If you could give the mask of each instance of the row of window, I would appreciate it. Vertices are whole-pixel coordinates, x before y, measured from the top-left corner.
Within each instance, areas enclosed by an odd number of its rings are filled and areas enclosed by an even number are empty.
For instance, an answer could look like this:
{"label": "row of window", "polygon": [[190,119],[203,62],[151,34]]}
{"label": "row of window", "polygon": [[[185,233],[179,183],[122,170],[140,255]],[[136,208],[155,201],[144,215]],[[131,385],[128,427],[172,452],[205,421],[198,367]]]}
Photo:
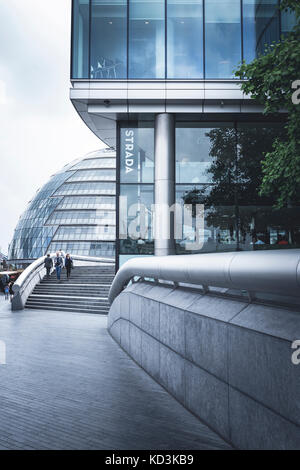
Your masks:
{"label": "row of window", "polygon": [[265,44],[280,40],[280,35],[291,30],[296,22],[294,16],[288,13],[278,11],[279,0],[155,0],[121,0],[117,2],[98,0],[73,0],[73,36],[72,59],[72,78],[111,79],[160,79],[167,78],[172,79],[231,78],[235,67],[243,59],[250,61],[265,51]]}
{"label": "row of window", "polygon": [[115,181],[116,179],[116,171],[112,169],[97,169],[93,170],[79,170],[74,173],[68,180],[68,182],[92,181]]}
{"label": "row of window", "polygon": [[46,223],[48,225],[76,224],[101,225],[115,225],[115,212],[113,211],[94,210],[84,211],[76,211],[55,211],[49,218]]}
{"label": "row of window", "polygon": [[105,158],[101,158],[82,160],[74,165],[73,167],[72,165],[72,170],[87,169],[97,169],[110,168],[115,169],[116,167],[116,158],[106,157]]}
{"label": "row of window", "polygon": [[53,240],[58,240],[62,241],[66,240],[70,241],[75,240],[115,240],[116,234],[115,227],[107,226],[81,226],[83,227],[75,226],[62,226],[58,228]]}
{"label": "row of window", "polygon": [[90,197],[82,196],[68,196],[64,197],[60,204],[56,207],[59,209],[100,209],[115,210],[115,197],[107,196],[88,196]]}
{"label": "row of window", "polygon": [[55,252],[58,250],[62,250],[67,253],[70,253],[74,255],[88,256],[105,257],[114,258],[115,254],[115,243],[107,242],[52,242],[49,247],[49,252]]}
{"label": "row of window", "polygon": [[116,186],[114,183],[98,182],[82,182],[78,183],[64,183],[54,194],[54,196],[75,195],[89,195],[96,194],[94,195],[101,194],[114,195],[116,192]]}

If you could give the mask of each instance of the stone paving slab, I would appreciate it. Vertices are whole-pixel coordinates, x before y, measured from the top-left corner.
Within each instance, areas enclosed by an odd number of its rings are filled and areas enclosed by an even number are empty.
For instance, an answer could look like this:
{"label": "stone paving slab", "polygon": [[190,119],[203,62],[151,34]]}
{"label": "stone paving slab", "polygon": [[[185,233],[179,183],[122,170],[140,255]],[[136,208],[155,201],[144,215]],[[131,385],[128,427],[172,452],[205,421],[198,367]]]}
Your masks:
{"label": "stone paving slab", "polygon": [[19,312],[11,312],[9,303],[0,296],[0,340],[5,341],[7,350],[7,365],[0,365],[0,449],[128,449],[132,450],[151,449],[230,449],[225,442],[185,409],[126,355],[109,335],[106,328],[108,319],[99,315],[27,309]]}

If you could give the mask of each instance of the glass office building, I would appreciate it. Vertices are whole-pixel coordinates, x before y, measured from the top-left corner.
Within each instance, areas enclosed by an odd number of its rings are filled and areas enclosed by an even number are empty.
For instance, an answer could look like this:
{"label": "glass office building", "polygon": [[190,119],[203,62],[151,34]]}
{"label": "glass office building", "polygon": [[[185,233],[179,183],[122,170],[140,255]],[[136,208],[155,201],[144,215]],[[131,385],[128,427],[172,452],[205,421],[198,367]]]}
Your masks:
{"label": "glass office building", "polygon": [[16,264],[26,264],[44,255],[48,252],[54,252],[61,249],[67,253],[111,258],[115,257],[116,219],[116,156],[114,150],[106,149],[90,153],[83,158],[72,162],[57,173],[39,190],[22,215],[15,230],[14,236],[9,248],[9,259]]}
{"label": "glass office building", "polygon": [[[285,115],[265,117],[261,106],[242,93],[239,80],[235,79],[234,72],[241,60],[249,62],[265,52],[267,46],[292,30],[296,19],[291,13],[279,11],[279,0],[117,0],[73,0],[73,14],[71,80],[71,100],[75,108],[90,129],[103,141],[116,148],[117,162],[117,262],[122,263],[131,256],[162,254],[291,248],[300,246],[300,201],[291,201],[289,207],[279,210],[274,209],[275,197],[259,196],[259,187],[262,179],[261,162],[265,153],[271,151],[275,139],[284,131]],[[173,242],[165,242],[154,235],[153,227],[164,226],[172,215],[152,213],[153,204],[172,206],[176,203],[181,207],[190,205],[190,221],[186,222],[184,210],[176,212],[174,218],[181,223],[181,233],[172,234]],[[201,248],[192,248],[197,233],[195,205],[203,207],[204,221],[201,230]],[[138,236],[131,236],[136,228]]]}

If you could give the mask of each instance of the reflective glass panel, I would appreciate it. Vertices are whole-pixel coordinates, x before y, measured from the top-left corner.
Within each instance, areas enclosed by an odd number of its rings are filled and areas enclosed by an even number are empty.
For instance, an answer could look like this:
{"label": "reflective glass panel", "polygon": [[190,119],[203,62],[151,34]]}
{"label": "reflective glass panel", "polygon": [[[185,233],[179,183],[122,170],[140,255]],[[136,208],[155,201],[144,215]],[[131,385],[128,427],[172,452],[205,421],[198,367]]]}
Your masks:
{"label": "reflective glass panel", "polygon": [[80,195],[96,194],[94,195],[101,194],[105,194],[109,195],[111,194],[115,194],[115,183],[110,183],[102,182],[104,183],[92,182],[88,183],[82,182],[84,183],[65,183],[56,191],[55,195]]}
{"label": "reflective glass panel", "polygon": [[167,5],[167,78],[191,79],[198,78],[203,78],[203,7],[202,0],[168,0]]}
{"label": "reflective glass panel", "polygon": [[127,23],[126,18],[127,8],[127,4],[126,0],[111,0],[108,2],[104,0],[92,0],[91,39],[90,77],[93,79],[110,79],[127,78],[127,72],[126,68],[127,59]]}
{"label": "reflective glass panel", "polygon": [[234,69],[241,60],[241,17],[240,0],[210,0],[205,2],[205,72],[206,78],[232,78]]}
{"label": "reflective glass panel", "polygon": [[286,34],[291,31],[292,31],[295,26],[297,23],[295,12],[289,11],[281,11],[281,30],[282,34]]}
{"label": "reflective glass panel", "polygon": [[151,206],[154,202],[154,190],[153,185],[129,185],[120,185],[120,195],[124,200],[120,199],[120,213],[119,217],[120,227],[120,253],[125,254],[153,254],[154,246],[152,238],[152,231]]}
{"label": "reflective glass panel", "polygon": [[80,170],[75,172],[68,180],[69,182],[74,181],[115,181],[116,179],[116,171],[112,169],[107,169],[103,170]]}
{"label": "reflective glass panel", "polygon": [[250,62],[260,54],[264,53],[266,45],[279,40],[279,19],[278,0],[243,0],[243,33],[244,55],[245,62]]}
{"label": "reflective glass panel", "polygon": [[88,78],[89,76],[88,70],[89,52],[89,0],[73,0],[73,12],[72,53],[72,78]]}
{"label": "reflective glass panel", "polygon": [[[219,133],[223,133],[228,134],[232,133],[233,125],[232,123],[221,124],[215,129],[216,123],[212,124],[208,123],[204,124],[194,123],[177,123],[176,128],[176,183],[192,183],[196,184],[203,183],[209,183],[213,181],[212,165],[222,150],[218,146],[218,139]],[[229,159],[234,155],[233,150],[235,143],[234,137],[229,136],[228,143],[229,147],[222,154],[226,154]]]}
{"label": "reflective glass panel", "polygon": [[129,0],[129,78],[148,79],[165,78],[165,3],[161,0]]}

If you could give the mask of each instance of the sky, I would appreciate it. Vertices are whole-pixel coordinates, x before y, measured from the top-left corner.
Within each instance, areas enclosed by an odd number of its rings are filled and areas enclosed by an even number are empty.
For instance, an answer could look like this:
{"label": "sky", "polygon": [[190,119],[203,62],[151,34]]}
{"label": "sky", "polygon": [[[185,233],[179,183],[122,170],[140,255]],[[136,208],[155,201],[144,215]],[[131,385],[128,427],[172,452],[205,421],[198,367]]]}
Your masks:
{"label": "sky", "polygon": [[0,251],[6,253],[19,217],[38,189],[47,182],[51,175],[76,158],[83,157],[86,153],[106,146],[86,127],[69,100],[70,79],[70,52],[71,0],[0,0],[0,169],[1,173],[0,192]]}

